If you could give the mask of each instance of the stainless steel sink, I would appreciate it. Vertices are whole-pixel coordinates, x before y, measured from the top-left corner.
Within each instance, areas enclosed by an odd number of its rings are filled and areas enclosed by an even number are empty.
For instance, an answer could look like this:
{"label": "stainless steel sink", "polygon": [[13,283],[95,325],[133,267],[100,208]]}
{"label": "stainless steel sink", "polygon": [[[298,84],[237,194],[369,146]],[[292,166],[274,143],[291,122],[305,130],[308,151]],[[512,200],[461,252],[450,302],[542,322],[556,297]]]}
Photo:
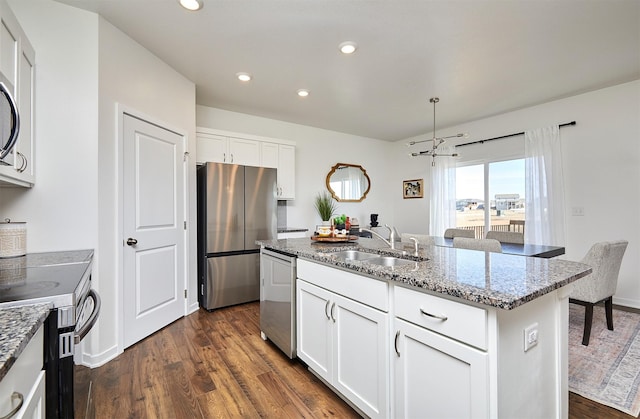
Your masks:
{"label": "stainless steel sink", "polygon": [[415,264],[416,262],[410,260],[402,259],[394,257],[384,256],[386,257],[380,257],[366,260],[367,263],[373,264],[390,267],[406,265]]}
{"label": "stainless steel sink", "polygon": [[344,259],[358,260],[361,261],[380,258],[380,255],[356,250],[347,250],[334,254],[338,257]]}

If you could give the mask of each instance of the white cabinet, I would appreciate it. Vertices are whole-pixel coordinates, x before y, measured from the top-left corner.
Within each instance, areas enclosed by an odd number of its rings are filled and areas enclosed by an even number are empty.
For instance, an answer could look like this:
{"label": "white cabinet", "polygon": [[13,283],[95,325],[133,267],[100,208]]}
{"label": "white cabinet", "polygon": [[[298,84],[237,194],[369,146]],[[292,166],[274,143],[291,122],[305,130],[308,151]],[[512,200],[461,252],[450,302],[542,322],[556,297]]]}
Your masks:
{"label": "white cabinet", "polygon": [[295,142],[251,135],[198,127],[196,135],[197,151],[196,163],[215,162],[273,168],[277,168],[277,199],[282,200],[295,200]]}
{"label": "white cabinet", "polygon": [[277,189],[278,199],[283,200],[291,200],[295,199],[295,146],[286,144],[280,144],[267,142],[263,142],[261,146],[261,166],[277,168]]}
{"label": "white cabinet", "polygon": [[[331,387],[368,416],[399,418],[445,417],[466,418],[512,417],[525,418],[566,418],[568,401],[567,331],[568,327],[568,293],[563,287],[510,310],[469,302],[389,281],[379,280],[298,258],[297,316],[298,320],[298,356]],[[531,348],[524,345],[524,332],[534,326],[538,332],[538,343]]]}
{"label": "white cabinet", "polygon": [[263,142],[261,145],[261,166],[264,167],[274,168],[278,169],[279,159],[279,144],[267,142]]}
{"label": "white cabinet", "polygon": [[[388,313],[379,309],[387,306],[375,308],[358,300],[358,292],[351,292],[363,284],[360,280],[378,282],[352,274],[299,260],[298,265],[297,298],[297,335],[298,357],[307,363],[312,370],[369,417],[377,417],[381,418],[389,416],[389,358]],[[379,301],[379,297],[386,298],[387,292],[386,284],[379,282],[380,287],[374,287],[373,295],[361,290],[367,303]],[[341,287],[340,282],[351,282],[355,282]]]}
{"label": "white cabinet", "polygon": [[35,183],[35,165],[34,108],[35,52],[33,48],[9,7],[4,2],[0,2],[0,71],[10,84],[9,88],[18,106],[20,117],[20,130],[16,146],[11,154],[4,161],[10,165],[0,165],[0,184],[9,184],[30,187]]}
{"label": "white cabinet", "polygon": [[243,165],[256,166],[260,166],[260,143],[257,141],[240,138],[229,138],[229,148],[228,148],[231,159],[230,163]]}
{"label": "white cabinet", "polygon": [[400,287],[394,287],[395,320],[394,326],[395,335],[393,365],[395,382],[394,397],[395,418],[421,417],[484,418],[489,417],[489,357],[487,351],[487,314],[486,310]]}
{"label": "white cabinet", "polygon": [[[29,342],[14,364],[0,383],[0,415],[5,416],[18,404],[18,400],[22,398],[22,406],[11,418],[45,418],[45,373],[42,369],[43,361],[43,330],[42,326]],[[11,397],[14,393],[19,394],[13,401]]]}
{"label": "white cabinet", "polygon": [[295,146],[289,145],[279,145],[278,172],[278,199],[287,200],[291,200],[295,199]]}
{"label": "white cabinet", "polygon": [[488,354],[484,352],[397,318],[393,321],[396,333],[394,371],[395,375],[394,402],[396,418],[432,417],[437,418],[489,418],[489,385]]}
{"label": "white cabinet", "polygon": [[252,140],[198,132],[196,137],[197,139],[197,162],[216,162],[254,166],[260,166],[260,142]]}

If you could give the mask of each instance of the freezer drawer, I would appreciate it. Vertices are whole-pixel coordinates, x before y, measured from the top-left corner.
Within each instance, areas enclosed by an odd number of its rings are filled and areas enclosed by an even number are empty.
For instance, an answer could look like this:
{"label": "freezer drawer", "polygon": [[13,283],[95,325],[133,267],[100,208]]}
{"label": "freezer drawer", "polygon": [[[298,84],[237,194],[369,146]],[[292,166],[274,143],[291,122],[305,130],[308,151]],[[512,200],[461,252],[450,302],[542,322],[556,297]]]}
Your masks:
{"label": "freezer drawer", "polygon": [[208,310],[253,301],[259,300],[260,292],[259,278],[260,266],[259,253],[251,253],[226,256],[217,256],[208,257],[206,265],[207,271],[204,281],[202,306]]}

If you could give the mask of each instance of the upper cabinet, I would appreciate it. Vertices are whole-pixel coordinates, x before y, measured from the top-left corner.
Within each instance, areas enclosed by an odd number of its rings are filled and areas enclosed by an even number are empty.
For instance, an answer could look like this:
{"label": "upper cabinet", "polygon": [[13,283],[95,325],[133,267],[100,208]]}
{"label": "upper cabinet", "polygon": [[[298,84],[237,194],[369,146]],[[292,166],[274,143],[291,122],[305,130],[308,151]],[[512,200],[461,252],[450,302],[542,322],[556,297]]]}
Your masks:
{"label": "upper cabinet", "polygon": [[20,117],[20,129],[17,143],[12,152],[4,161],[8,165],[0,164],[0,185],[15,185],[29,187],[34,185],[35,178],[34,96],[35,66],[35,51],[13,13],[5,2],[0,2],[0,71],[9,84],[8,88],[16,101]]}
{"label": "upper cabinet", "polygon": [[279,200],[293,200],[295,196],[295,142],[230,132],[206,128],[198,127],[196,135],[197,151],[197,163],[214,162],[276,168],[277,172],[277,194]]}
{"label": "upper cabinet", "polygon": [[197,132],[197,162],[215,162],[256,166],[260,166],[260,143],[257,141],[201,132]]}

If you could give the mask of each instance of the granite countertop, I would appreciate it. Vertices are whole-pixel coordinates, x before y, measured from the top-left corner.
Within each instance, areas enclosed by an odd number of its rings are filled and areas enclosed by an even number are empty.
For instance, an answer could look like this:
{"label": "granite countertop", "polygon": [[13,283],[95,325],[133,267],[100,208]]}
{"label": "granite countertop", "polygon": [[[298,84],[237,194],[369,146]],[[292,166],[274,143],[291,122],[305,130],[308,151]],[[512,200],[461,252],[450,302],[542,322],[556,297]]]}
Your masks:
{"label": "granite countertop", "polygon": [[[557,259],[547,259],[433,246],[421,246],[418,254],[414,255],[413,244],[398,243],[399,250],[392,250],[380,240],[363,238],[351,243],[327,243],[315,242],[307,238],[261,241],[255,242],[263,247],[295,255],[301,258],[330,265],[381,280],[396,281],[414,287],[506,310],[510,310],[564,286],[590,273],[591,267],[581,263]],[[415,263],[402,266],[386,267],[355,260],[345,260],[335,256],[335,253],[350,249],[360,250],[412,259]],[[407,255],[402,255],[402,246],[406,251]]]}
{"label": "granite countertop", "polygon": [[57,265],[82,264],[87,264],[91,262],[94,252],[92,249],[87,249],[83,250],[60,251],[33,253],[28,253],[24,256],[15,258],[0,259],[0,270],[5,269],[14,269],[17,262],[23,265],[24,268],[41,267]]}
{"label": "granite countertop", "polygon": [[277,233],[281,233],[298,232],[307,232],[308,228],[285,227],[278,227],[277,229]]}
{"label": "granite countertop", "polygon": [[50,304],[36,304],[0,309],[0,380],[2,380],[39,328],[44,322],[50,310]]}

